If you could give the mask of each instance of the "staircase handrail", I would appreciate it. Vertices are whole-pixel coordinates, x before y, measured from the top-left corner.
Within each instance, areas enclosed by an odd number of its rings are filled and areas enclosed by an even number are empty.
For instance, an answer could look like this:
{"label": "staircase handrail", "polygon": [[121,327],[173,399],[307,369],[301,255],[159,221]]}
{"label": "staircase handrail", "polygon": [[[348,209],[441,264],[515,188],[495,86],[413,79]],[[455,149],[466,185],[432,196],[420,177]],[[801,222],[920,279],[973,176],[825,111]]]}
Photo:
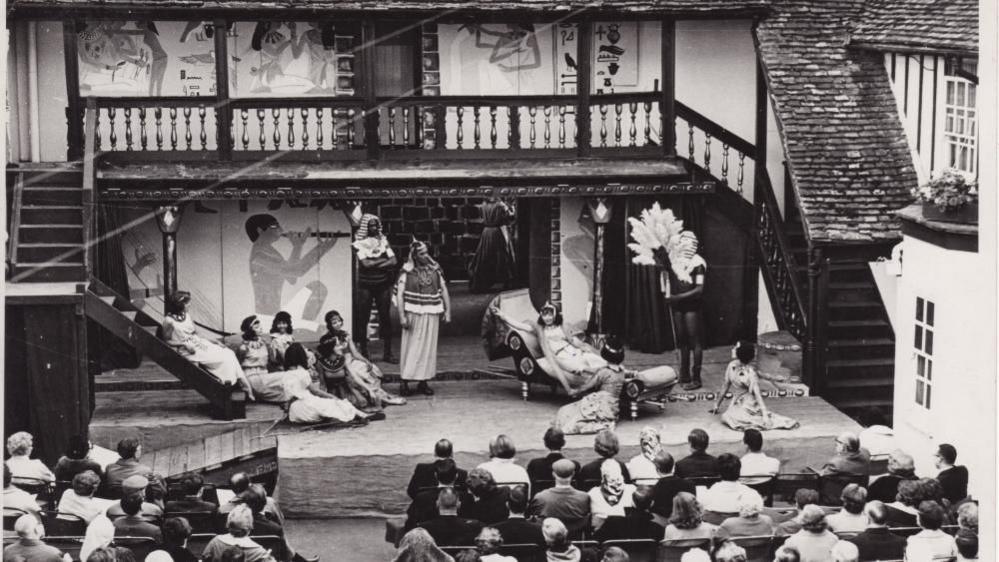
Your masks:
{"label": "staircase handrail", "polygon": [[83,260],[85,275],[90,276],[92,272],[92,259],[96,240],[95,231],[96,221],[94,189],[95,179],[95,170],[94,159],[96,155],[95,139],[96,129],[97,109],[96,98],[88,97],[86,101],[84,124],[84,142],[82,192],[83,255]]}
{"label": "staircase handrail", "polygon": [[13,275],[17,263],[18,243],[19,245],[21,216],[23,201],[23,194],[24,182],[23,173],[18,173],[14,186],[13,197],[11,212],[11,225],[8,239],[9,241],[7,259],[9,266],[8,274]]}
{"label": "staircase handrail", "polygon": [[755,160],[756,148],[754,144],[720,125],[709,118],[677,100],[675,103],[676,115],[710,135],[750,158]]}

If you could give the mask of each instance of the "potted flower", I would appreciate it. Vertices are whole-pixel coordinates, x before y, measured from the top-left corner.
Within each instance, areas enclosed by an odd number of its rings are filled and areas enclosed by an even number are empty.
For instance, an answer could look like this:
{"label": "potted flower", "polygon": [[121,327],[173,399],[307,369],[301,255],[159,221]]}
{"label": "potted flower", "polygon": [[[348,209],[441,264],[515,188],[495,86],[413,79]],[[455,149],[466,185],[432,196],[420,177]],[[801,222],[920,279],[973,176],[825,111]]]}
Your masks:
{"label": "potted flower", "polygon": [[965,174],[953,168],[946,168],[937,177],[913,190],[913,194],[918,202],[922,203],[923,217],[929,220],[952,222],[977,223],[978,205],[977,183],[968,181]]}

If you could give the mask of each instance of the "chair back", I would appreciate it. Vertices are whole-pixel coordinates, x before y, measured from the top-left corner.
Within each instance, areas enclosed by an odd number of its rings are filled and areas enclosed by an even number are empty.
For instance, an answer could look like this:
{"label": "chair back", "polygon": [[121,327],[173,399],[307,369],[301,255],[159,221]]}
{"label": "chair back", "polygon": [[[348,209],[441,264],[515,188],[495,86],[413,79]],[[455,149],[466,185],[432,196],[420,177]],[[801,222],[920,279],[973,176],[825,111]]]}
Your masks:
{"label": "chair back", "polygon": [[217,512],[207,511],[198,511],[194,512],[166,512],[163,517],[164,522],[167,518],[176,517],[182,517],[186,519],[190,525],[194,533],[214,533],[219,531],[223,528],[219,526],[220,522],[220,517]]}
{"label": "chair back", "polygon": [[216,535],[213,533],[194,533],[189,538],[187,544],[188,551],[191,551],[196,558],[201,559],[203,553],[208,544]]}
{"label": "chair back", "polygon": [[660,542],[658,549],[657,562],[680,562],[683,554],[692,548],[700,548],[710,553],[711,547],[711,539],[707,538],[702,539],[689,539],[667,540]]}
{"label": "chair back", "polygon": [[531,483],[526,481],[505,481],[503,482],[496,482],[496,487],[504,487],[510,490],[516,486],[525,486],[528,491],[528,497],[532,497],[531,494]]}
{"label": "chair back", "polygon": [[573,483],[574,487],[582,491],[587,492],[594,488],[599,488],[602,483],[601,479],[598,478],[594,479],[584,479]]}
{"label": "chair back", "polygon": [[72,488],[72,481],[62,480],[58,480],[51,486],[52,494],[52,509],[58,509],[58,502],[61,501],[62,496],[65,491]]}
{"label": "chair back", "polygon": [[476,545],[464,545],[462,546],[438,546],[442,551],[449,555],[453,558],[457,558],[457,555],[462,552],[468,550],[476,550]]}
{"label": "chair back", "polygon": [[764,501],[764,506],[768,507],[772,507],[776,488],[776,476],[763,476],[749,476],[740,479],[744,484],[758,492]]}
{"label": "chair back", "polygon": [[59,536],[70,536],[83,535],[86,533],[87,523],[85,520],[73,514],[54,511],[43,511],[39,513],[47,535],[48,534]]}
{"label": "chair back", "polygon": [[7,531],[13,531],[16,520],[29,512],[23,510],[4,506],[3,509],[3,529]]}
{"label": "chair back", "polygon": [[545,548],[535,544],[504,544],[499,549],[499,554],[513,557],[519,562],[546,562]]}
{"label": "chair back", "polygon": [[259,544],[265,549],[270,551],[275,560],[285,560],[288,558],[286,550],[285,542],[283,538],[275,535],[260,535],[258,536],[251,536],[250,538]]}
{"label": "chair back", "polygon": [[619,540],[610,540],[602,542],[602,548],[606,550],[608,548],[614,546],[621,548],[629,554],[629,562],[656,562],[658,554],[659,542],[651,539],[623,539]]}
{"label": "chair back", "polygon": [[739,512],[726,512],[704,511],[702,515],[702,521],[715,525],[720,525],[725,520],[732,517],[739,517]]}
{"label": "chair back", "polygon": [[132,551],[135,556],[137,561],[144,561],[150,552],[158,548],[156,541],[149,537],[116,536],[113,541],[113,545],[127,548]]}
{"label": "chair back", "polygon": [[43,541],[48,545],[56,548],[66,554],[69,554],[74,561],[79,561],[85,536],[46,536]]}
{"label": "chair back", "polygon": [[773,546],[772,548],[773,535],[766,535],[764,536],[734,537],[730,539],[739,546],[745,549],[747,556],[747,562],[770,562],[772,559]]}
{"label": "chair back", "polygon": [[866,488],[868,485],[868,476],[862,475],[835,474],[821,476],[819,480],[819,486],[820,500],[823,505],[834,506],[841,506],[842,502],[840,496],[844,488],[849,484],[853,483]]}

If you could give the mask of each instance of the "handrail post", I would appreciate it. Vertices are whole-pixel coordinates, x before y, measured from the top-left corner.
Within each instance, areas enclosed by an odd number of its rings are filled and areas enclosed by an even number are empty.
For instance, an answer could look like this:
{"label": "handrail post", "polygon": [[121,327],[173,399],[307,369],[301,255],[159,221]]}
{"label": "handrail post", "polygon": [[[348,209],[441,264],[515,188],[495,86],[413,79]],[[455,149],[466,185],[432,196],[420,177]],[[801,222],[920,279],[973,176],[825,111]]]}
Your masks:
{"label": "handrail post", "polygon": [[592,142],[591,135],[590,99],[592,74],[592,47],[593,35],[592,20],[585,18],[579,22],[577,38],[577,88],[576,122],[577,140],[577,156],[586,157],[590,155]]}
{"label": "handrail post", "polygon": [[661,22],[661,66],[662,96],[660,104],[662,153],[664,157],[676,157],[676,141],[675,124],[676,118],[675,95],[676,41],[675,19],[671,18],[664,18]]}
{"label": "handrail post", "polygon": [[756,70],[756,99],[755,132],[755,144],[756,152],[754,157],[756,167],[762,166],[765,170],[767,163],[768,101],[767,87],[764,72],[761,64],[757,61]]}
{"label": "handrail post", "polygon": [[805,348],[805,366],[804,383],[817,392],[820,378],[820,369],[818,348],[819,344],[820,320],[819,307],[820,289],[824,257],[822,248],[813,248],[809,254],[808,263],[809,296],[807,326],[807,338]]}
{"label": "handrail post", "polygon": [[83,152],[82,200],[83,252],[84,271],[88,279],[91,275],[92,259],[96,238],[95,234],[96,200],[94,193],[95,171],[95,146],[97,106],[96,98],[87,96],[85,105],[83,139]]}
{"label": "handrail post", "polygon": [[76,21],[72,19],[68,19],[63,22],[63,38],[64,58],[67,94],[67,120],[68,124],[67,137],[67,158],[70,162],[82,159],[84,147],[82,113],[83,108],[80,103],[80,96],[77,43],[78,39]]}
{"label": "handrail post", "polygon": [[232,108],[230,104],[228,62],[227,22],[222,19],[216,19],[213,23],[215,30],[214,34],[216,89],[217,102],[216,107],[216,135],[217,149],[220,161],[228,161],[232,159],[233,140],[232,135]]}

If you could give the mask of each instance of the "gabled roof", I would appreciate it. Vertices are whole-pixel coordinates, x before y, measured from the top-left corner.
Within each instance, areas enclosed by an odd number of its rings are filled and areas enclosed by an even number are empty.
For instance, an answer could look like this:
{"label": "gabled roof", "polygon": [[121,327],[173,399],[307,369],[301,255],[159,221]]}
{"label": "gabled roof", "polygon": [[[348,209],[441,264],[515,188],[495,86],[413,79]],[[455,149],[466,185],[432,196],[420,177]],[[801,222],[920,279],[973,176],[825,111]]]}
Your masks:
{"label": "gabled roof", "polygon": [[851,46],[884,51],[971,54],[978,51],[979,28],[978,23],[978,0],[868,0],[851,37]]}
{"label": "gabled roof", "polygon": [[773,0],[774,15],[760,22],[755,32],[792,181],[811,242],[845,241],[870,242],[900,238],[900,223],[894,212],[912,202],[909,190],[918,183],[881,54],[870,51],[848,49],[851,27],[864,8],[862,0]]}

